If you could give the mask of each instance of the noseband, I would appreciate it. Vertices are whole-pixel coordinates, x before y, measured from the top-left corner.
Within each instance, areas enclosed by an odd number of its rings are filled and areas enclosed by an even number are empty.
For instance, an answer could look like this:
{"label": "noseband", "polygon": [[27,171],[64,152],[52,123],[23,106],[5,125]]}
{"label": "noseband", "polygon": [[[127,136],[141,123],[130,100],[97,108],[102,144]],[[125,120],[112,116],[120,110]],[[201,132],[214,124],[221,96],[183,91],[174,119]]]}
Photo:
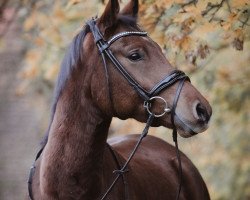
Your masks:
{"label": "noseband", "polygon": [[[109,48],[113,43],[123,37],[132,36],[136,36],[147,37],[147,32],[138,31],[134,31],[122,32],[117,34],[107,41],[104,38],[96,24],[96,19],[89,20],[87,23],[94,37],[94,40],[102,57],[105,70],[107,82],[109,87],[109,96],[111,104],[112,104],[111,90],[110,89],[108,71],[106,61],[106,57],[112,62],[115,67],[123,76],[134,89],[138,94],[144,101],[144,107],[149,115],[144,129],[141,134],[141,135],[129,157],[123,166],[121,167],[117,160],[115,155],[111,147],[109,148],[116,162],[120,169],[114,171],[117,175],[113,182],[100,199],[102,200],[106,199],[106,198],[121,176],[124,180],[124,175],[128,171],[127,167],[130,162],[135,154],[142,141],[144,137],[146,137],[149,129],[152,123],[154,118],[161,117],[167,113],[171,113],[171,122],[173,126],[173,141],[175,142],[177,159],[178,159],[179,169],[179,183],[176,195],[176,200],[178,200],[180,195],[182,182],[182,169],[180,156],[178,147],[177,136],[177,132],[176,127],[174,121],[175,111],[181,91],[185,81],[186,80],[190,81],[187,75],[183,72],[179,70],[174,70],[157,83],[150,91],[145,90],[127,71],[124,67],[116,58],[112,52]],[[171,108],[168,107],[165,99],[157,95],[162,91],[178,81],[180,81],[176,91],[176,94]],[[154,113],[151,111],[152,103],[155,99],[162,101],[165,105],[165,107],[161,113]],[[32,187],[32,179],[35,169],[35,162],[34,162],[30,170],[28,181],[28,190],[30,199],[33,200]],[[36,156],[35,161],[40,157],[40,156],[43,151],[44,147],[39,150]],[[129,195],[127,194],[127,183],[124,182],[125,188],[125,199],[127,200]]]}
{"label": "noseband", "polygon": [[[173,126],[173,141],[175,142],[176,150],[177,157],[179,166],[179,184],[176,195],[176,200],[179,199],[180,194],[181,190],[182,180],[182,168],[177,139],[177,132],[176,127],[174,122],[175,110],[176,109],[179,97],[185,81],[186,80],[190,81],[189,77],[183,72],[179,70],[174,70],[157,83],[150,91],[145,90],[127,71],[125,67],[118,61],[112,52],[109,47],[117,40],[123,37],[132,36],[136,36],[147,37],[147,32],[138,31],[134,31],[122,32],[117,34],[107,41],[104,38],[102,34],[96,24],[96,20],[94,19],[87,22],[87,23],[93,35],[95,42],[102,57],[109,89],[109,97],[112,104],[112,99],[110,89],[108,71],[106,61],[106,57],[112,62],[115,67],[122,75],[134,89],[138,94],[144,101],[144,107],[149,114],[149,116],[145,127],[141,135],[129,157],[123,166],[118,170],[114,171],[117,175],[113,182],[104,194],[100,199],[102,200],[106,199],[106,198],[121,176],[124,178],[124,173],[128,172],[127,167],[129,163],[133,157],[141,143],[143,138],[146,136],[154,118],[161,117],[167,113],[171,113],[171,122]],[[157,95],[162,91],[177,82],[180,81],[176,91],[176,94],[171,109],[167,107],[166,101],[161,97]],[[163,109],[162,113],[154,113],[149,109],[151,109],[151,105],[154,99],[160,100],[165,104],[165,108]],[[125,198],[129,196],[126,193]],[[126,187],[124,191],[127,191]]]}

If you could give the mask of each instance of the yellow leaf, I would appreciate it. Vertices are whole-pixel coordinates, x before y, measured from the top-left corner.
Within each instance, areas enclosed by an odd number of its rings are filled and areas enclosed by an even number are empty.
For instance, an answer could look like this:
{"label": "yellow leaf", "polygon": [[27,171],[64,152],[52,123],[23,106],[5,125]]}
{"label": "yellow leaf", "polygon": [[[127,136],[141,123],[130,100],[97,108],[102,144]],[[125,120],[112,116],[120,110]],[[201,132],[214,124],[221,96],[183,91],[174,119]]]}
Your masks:
{"label": "yellow leaf", "polygon": [[35,17],[33,13],[32,15],[31,15],[27,18],[26,19],[24,22],[24,25],[23,26],[25,31],[29,31],[33,28],[35,27],[36,23]]}
{"label": "yellow leaf", "polygon": [[33,65],[38,62],[38,59],[39,61],[41,57],[41,53],[39,51],[35,50],[30,50],[27,54],[26,53],[25,60],[28,65]]}
{"label": "yellow leaf", "polygon": [[249,5],[249,0],[232,0],[234,1],[230,1],[230,3],[231,7],[236,8],[243,7],[247,5],[248,3]]}
{"label": "yellow leaf", "polygon": [[36,22],[40,28],[46,28],[48,27],[48,23],[50,20],[49,16],[44,13],[40,12],[35,16],[37,17]]}
{"label": "yellow leaf", "polygon": [[239,39],[243,40],[244,38],[243,30],[239,28],[240,29],[236,29],[234,32],[235,37],[239,38]]}
{"label": "yellow leaf", "polygon": [[232,14],[231,12],[228,18],[228,21],[231,22],[237,18],[237,13],[232,12]]}
{"label": "yellow leaf", "polygon": [[232,25],[232,23],[230,22],[225,22],[222,26],[225,31],[227,31],[231,29]]}
{"label": "yellow leaf", "polygon": [[21,83],[17,88],[15,92],[15,95],[18,96],[22,96],[26,93],[28,86],[28,81],[25,81]]}
{"label": "yellow leaf", "polygon": [[44,76],[45,79],[51,81],[55,80],[56,77],[58,73],[59,69],[59,64],[55,64],[49,68],[46,72]]}
{"label": "yellow leaf", "polygon": [[156,41],[162,48],[165,43],[165,36],[163,31],[159,31],[155,30],[155,31],[151,33],[152,39],[153,37],[155,41]]}
{"label": "yellow leaf", "polygon": [[54,26],[58,26],[62,23],[65,23],[66,20],[67,22],[65,10],[64,9],[60,2],[61,1],[56,1],[54,6],[53,11],[51,15],[51,17],[52,15],[51,20],[53,20],[53,24]]}
{"label": "yellow leaf", "polygon": [[50,29],[48,28],[49,29],[44,29],[44,30],[40,32],[40,35],[44,38],[45,38],[50,42],[57,45],[58,46],[60,46],[62,42],[62,37],[59,31],[56,27],[51,27]]}
{"label": "yellow leaf", "polygon": [[68,2],[66,6],[66,9],[68,9],[72,6],[77,4],[81,2],[81,0],[72,0],[68,1]]}
{"label": "yellow leaf", "polygon": [[190,45],[191,39],[189,36],[184,36],[180,38],[176,37],[174,38],[174,42],[176,46],[178,46],[181,50],[186,51],[188,51],[190,49]]}
{"label": "yellow leaf", "polygon": [[192,17],[190,17],[188,18],[181,23],[181,27],[182,31],[184,34],[188,34],[191,30],[191,26],[195,21],[196,20]]}
{"label": "yellow leaf", "polygon": [[38,47],[44,46],[45,42],[43,38],[39,37],[37,37],[37,39],[36,37],[34,41],[37,46],[40,46]]}
{"label": "yellow leaf", "polygon": [[244,35],[243,30],[239,28],[238,30],[237,28],[234,32],[234,37],[233,44],[232,42],[234,48],[237,50],[243,50],[244,39]]}
{"label": "yellow leaf", "polygon": [[217,72],[219,77],[220,77],[220,79],[224,80],[222,79],[226,80],[224,79],[228,80],[230,77],[230,72],[227,67],[223,67],[219,68]]}
{"label": "yellow leaf", "polygon": [[25,79],[31,79],[35,78],[38,74],[38,70],[37,66],[33,65],[32,66],[28,66],[21,74],[21,77]]}

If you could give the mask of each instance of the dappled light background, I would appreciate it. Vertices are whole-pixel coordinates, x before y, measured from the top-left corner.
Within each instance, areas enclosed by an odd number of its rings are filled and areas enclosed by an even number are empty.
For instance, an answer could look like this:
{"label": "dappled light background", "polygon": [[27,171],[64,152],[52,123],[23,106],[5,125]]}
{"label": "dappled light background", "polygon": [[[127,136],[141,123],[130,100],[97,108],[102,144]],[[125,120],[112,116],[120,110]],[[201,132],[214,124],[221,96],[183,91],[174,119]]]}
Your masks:
{"label": "dappled light background", "polygon": [[[208,131],[188,139],[179,138],[180,148],[195,164],[204,178],[210,191],[211,199],[220,200],[232,199],[237,200],[250,200],[250,101],[250,2],[246,0],[208,0],[204,1],[190,0],[141,0],[139,20],[141,25],[162,48],[168,59],[173,65],[189,74],[193,83],[209,101],[213,108],[213,116]],[[72,38],[84,25],[89,18],[100,15],[104,7],[102,0],[85,1],[81,0],[6,0],[0,2],[0,125],[0,199],[9,200],[15,200],[24,199],[27,192],[27,178],[29,169],[39,148],[39,144],[48,126],[53,89],[62,58]],[[122,121],[114,118],[110,131],[110,137],[120,134],[140,133],[144,125],[132,120]],[[160,127],[151,129],[150,133],[172,143],[171,130]],[[122,6],[128,1],[123,0]]]}

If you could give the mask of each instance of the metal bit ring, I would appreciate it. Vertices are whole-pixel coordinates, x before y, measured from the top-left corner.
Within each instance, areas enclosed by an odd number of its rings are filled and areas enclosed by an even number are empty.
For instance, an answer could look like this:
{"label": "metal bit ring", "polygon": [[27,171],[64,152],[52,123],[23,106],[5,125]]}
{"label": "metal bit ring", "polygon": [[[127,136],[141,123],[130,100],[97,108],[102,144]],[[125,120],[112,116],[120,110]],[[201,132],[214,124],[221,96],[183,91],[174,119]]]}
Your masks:
{"label": "metal bit ring", "polygon": [[[149,114],[152,115],[154,115],[154,117],[161,117],[165,114],[171,112],[171,110],[172,109],[168,108],[167,103],[165,99],[159,96],[156,96],[152,97],[147,101],[144,102],[144,106]],[[156,114],[150,111],[151,105],[151,101],[155,99],[159,99],[163,101],[165,103],[165,107],[162,113],[158,114]]]}

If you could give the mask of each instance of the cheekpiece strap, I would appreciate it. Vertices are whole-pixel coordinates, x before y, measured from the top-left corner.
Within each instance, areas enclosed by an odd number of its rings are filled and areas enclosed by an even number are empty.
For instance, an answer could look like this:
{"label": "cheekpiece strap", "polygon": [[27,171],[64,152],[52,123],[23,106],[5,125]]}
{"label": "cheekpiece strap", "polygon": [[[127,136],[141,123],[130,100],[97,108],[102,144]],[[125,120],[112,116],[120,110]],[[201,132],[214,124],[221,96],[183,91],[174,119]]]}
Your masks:
{"label": "cheekpiece strap", "polygon": [[92,33],[93,34],[95,43],[98,43],[98,41],[103,40],[103,36],[99,30],[99,29],[96,24],[96,20],[94,19],[90,19],[92,20],[87,21],[87,25],[89,26]]}

